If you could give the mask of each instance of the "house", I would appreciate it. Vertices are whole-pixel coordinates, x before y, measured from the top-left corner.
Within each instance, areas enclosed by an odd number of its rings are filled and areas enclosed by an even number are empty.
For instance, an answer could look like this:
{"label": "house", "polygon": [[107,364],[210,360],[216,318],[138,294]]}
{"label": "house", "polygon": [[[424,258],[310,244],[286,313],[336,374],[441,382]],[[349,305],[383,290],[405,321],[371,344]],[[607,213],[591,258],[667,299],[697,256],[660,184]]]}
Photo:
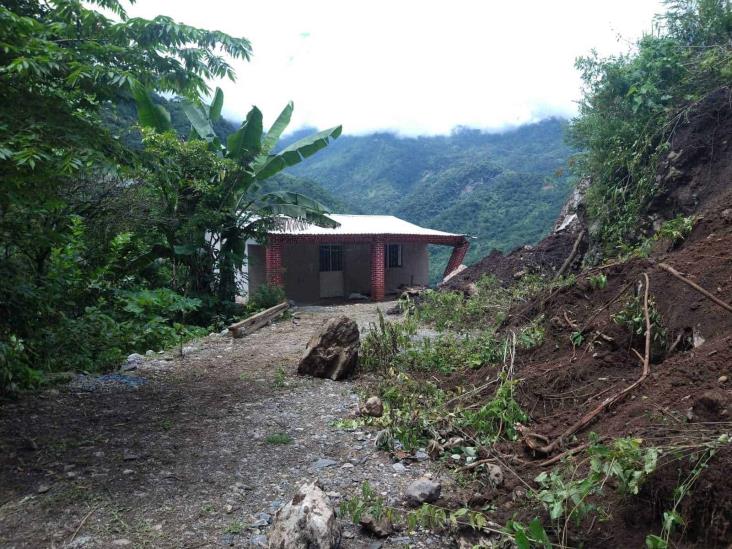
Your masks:
{"label": "house", "polygon": [[307,224],[297,224],[270,232],[265,245],[252,241],[247,242],[247,271],[248,291],[253,292],[262,284],[266,283],[283,287],[288,298],[301,302],[315,302],[323,298],[347,297],[352,294],[368,295],[375,301],[382,300],[386,294],[396,293],[400,287],[429,284],[429,258],[426,245],[431,244],[453,246],[453,251],[445,271],[447,275],[461,264],[469,246],[466,236],[421,227],[393,216],[381,215],[347,215],[329,214],[340,225],[335,228],[325,228]]}

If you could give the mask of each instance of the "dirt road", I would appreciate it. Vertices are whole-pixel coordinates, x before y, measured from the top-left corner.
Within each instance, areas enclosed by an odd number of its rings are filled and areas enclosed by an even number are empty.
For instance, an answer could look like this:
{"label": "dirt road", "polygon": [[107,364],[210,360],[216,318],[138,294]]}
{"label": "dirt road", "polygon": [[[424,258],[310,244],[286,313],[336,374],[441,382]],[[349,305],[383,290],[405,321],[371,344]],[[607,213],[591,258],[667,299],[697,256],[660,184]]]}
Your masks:
{"label": "dirt road", "polygon": [[[0,405],[0,546],[5,547],[170,547],[265,546],[269,523],[278,506],[289,500],[299,483],[318,477],[334,503],[357,492],[365,479],[394,504],[400,500],[405,484],[427,471],[427,462],[394,465],[388,455],[374,450],[373,433],[337,429],[332,423],[352,411],[358,401],[355,382],[335,382],[296,376],[296,364],[309,337],[328,317],[345,313],[364,327],[377,316],[372,303],[341,306],[304,308],[297,313],[298,319],[281,321],[241,340],[215,334],[189,345],[183,358],[173,352],[148,358],[136,373],[137,384],[79,382]],[[382,542],[366,536],[340,516],[344,529],[343,547],[447,546],[450,542],[424,533],[398,533]]]}

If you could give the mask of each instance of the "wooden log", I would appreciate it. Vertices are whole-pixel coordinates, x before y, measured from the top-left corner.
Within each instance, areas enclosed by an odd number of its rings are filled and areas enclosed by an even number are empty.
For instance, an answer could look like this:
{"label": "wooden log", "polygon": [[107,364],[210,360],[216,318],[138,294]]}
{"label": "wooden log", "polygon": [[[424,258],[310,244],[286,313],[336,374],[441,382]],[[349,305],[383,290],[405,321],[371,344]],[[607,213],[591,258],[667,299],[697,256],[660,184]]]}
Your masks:
{"label": "wooden log", "polygon": [[723,301],[712,294],[680,273],[675,269],[669,265],[664,263],[658,263],[657,266],[661,269],[667,272],[679,280],[688,285],[695,290],[715,303],[729,312],[732,312],[732,305],[729,304]]}
{"label": "wooden log", "polygon": [[288,308],[288,302],[283,302],[270,308],[255,314],[243,320],[233,324],[228,328],[231,334],[235,338],[242,337],[259,329],[278,316]]}

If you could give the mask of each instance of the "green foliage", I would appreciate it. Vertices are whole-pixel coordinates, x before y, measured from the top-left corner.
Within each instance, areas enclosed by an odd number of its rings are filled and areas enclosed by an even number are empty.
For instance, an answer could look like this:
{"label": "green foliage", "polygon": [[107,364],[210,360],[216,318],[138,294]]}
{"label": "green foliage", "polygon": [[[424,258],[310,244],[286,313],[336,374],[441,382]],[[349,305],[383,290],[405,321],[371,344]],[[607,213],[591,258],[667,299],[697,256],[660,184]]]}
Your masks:
{"label": "green foliage", "polygon": [[473,431],[477,440],[482,444],[491,444],[502,438],[515,441],[518,437],[515,424],[528,422],[528,416],[514,399],[514,391],[518,381],[509,379],[503,372],[499,377],[500,382],[494,396],[491,400],[476,411],[465,409],[457,413],[456,424],[461,427],[469,429]]}
{"label": "green foliage", "polygon": [[661,535],[649,534],[646,538],[646,548],[651,549],[665,549],[669,547],[669,540],[676,528],[685,526],[685,521],[678,511],[679,505],[687,495],[719,448],[731,444],[732,438],[727,434],[722,434],[716,439],[706,443],[688,475],[674,490],[674,500],[672,508],[663,512],[662,530]]}
{"label": "green foliage", "polygon": [[[475,236],[465,262],[472,263],[496,249],[507,251],[524,244],[536,242],[549,231],[572,185],[572,181],[564,171],[567,160],[574,151],[564,141],[565,121],[553,119],[500,133],[486,133],[478,130],[460,129],[447,136],[409,138],[386,133],[378,133],[361,136],[344,136],[316,158],[293,168],[293,174],[320,182],[328,193],[338,196],[345,204],[339,212],[392,214],[421,225]],[[431,246],[431,282],[440,280],[450,252],[445,246]]]}
{"label": "green foliage", "polygon": [[359,364],[361,368],[368,370],[385,371],[389,369],[393,360],[405,349],[411,345],[412,338],[416,332],[416,323],[409,317],[403,322],[389,322],[385,320],[383,314],[378,310],[378,324],[371,323],[368,332],[361,343]]}
{"label": "green foliage", "polygon": [[585,339],[584,336],[581,331],[573,331],[570,336],[570,340],[573,346],[576,347],[581,346]]}
{"label": "green foliage", "polygon": [[280,366],[275,373],[275,377],[272,385],[276,388],[281,388],[285,387],[286,383],[286,372],[284,368]]}
{"label": "green foliage", "polygon": [[[646,327],[645,315],[642,296],[638,294],[626,300],[621,310],[612,316],[613,321],[618,324],[624,326],[630,330],[634,337],[640,337],[645,335]],[[654,349],[661,351],[665,349],[667,345],[667,332],[665,328],[660,314],[655,305],[654,299],[650,298],[648,305],[651,328],[651,338]]]}
{"label": "green foliage", "polygon": [[410,530],[414,530],[419,527],[431,530],[441,530],[447,528],[456,529],[467,526],[477,530],[485,528],[489,522],[487,517],[482,513],[473,511],[465,507],[452,510],[429,504],[423,504],[416,509],[405,513],[387,505],[383,497],[377,494],[366,480],[361,487],[361,492],[359,496],[343,500],[339,509],[341,515],[348,517],[357,525],[364,515],[369,515],[376,520],[386,519],[393,524],[402,524]]}
{"label": "green foliage", "polygon": [[607,285],[607,276],[602,273],[597,274],[589,276],[588,281],[592,289],[604,289]]}
{"label": "green foliage", "polygon": [[694,216],[686,216],[680,215],[675,218],[665,221],[659,229],[654,235],[654,239],[668,239],[674,244],[675,244],[685,239],[691,232],[695,223],[696,219]]}
{"label": "green foliage", "polygon": [[[229,60],[250,58],[248,40],[184,25],[162,16],[149,20],[127,17],[118,0],[44,2],[24,0],[0,7],[0,92],[3,98],[0,113],[0,255],[0,392],[13,391],[39,384],[43,372],[58,370],[96,371],[117,366],[126,353],[166,347],[219,327],[243,311],[234,303],[236,266],[242,264],[246,237],[261,234],[281,215],[329,224],[319,203],[294,192],[271,186],[265,193],[257,190],[257,173],[281,156],[272,151],[288,117],[281,118],[265,137],[250,116],[251,124],[237,130],[222,122],[223,93],[217,89],[210,107],[202,104],[199,97],[209,91],[206,82],[221,77],[235,78]],[[341,132],[338,127],[291,147],[287,157],[288,166],[313,154]],[[234,155],[215,147],[230,133],[239,144]],[[129,130],[135,109],[141,124],[159,132]],[[106,18],[99,8],[113,11],[115,19]],[[194,139],[198,127],[204,139]],[[175,95],[170,101],[157,94]]]}
{"label": "green foliage", "polygon": [[551,549],[552,545],[539,517],[535,517],[526,525],[514,520],[509,520],[503,530],[514,539],[517,549],[531,549],[536,548]]}
{"label": "green foliage", "polygon": [[277,445],[284,445],[291,444],[293,441],[292,437],[286,433],[273,433],[275,434],[268,435],[265,440],[268,444]]}
{"label": "green foliage", "polygon": [[266,284],[262,284],[250,295],[249,304],[253,309],[267,309],[272,307],[285,301],[286,297],[283,289],[278,286],[273,286]]}
{"label": "green foliage", "polygon": [[588,213],[599,229],[593,237],[603,245],[607,254],[626,254],[642,236],[641,217],[650,200],[664,190],[656,177],[658,160],[668,151],[668,145],[674,130],[690,105],[718,87],[729,83],[732,73],[732,9],[726,0],[679,0],[667,3],[667,12],[659,17],[657,32],[643,37],[631,53],[602,59],[594,53],[576,61],[585,83],[584,97],[580,105],[580,115],[572,123],[570,130],[571,141],[582,151],[576,165],[579,172],[593,177],[587,196]]}

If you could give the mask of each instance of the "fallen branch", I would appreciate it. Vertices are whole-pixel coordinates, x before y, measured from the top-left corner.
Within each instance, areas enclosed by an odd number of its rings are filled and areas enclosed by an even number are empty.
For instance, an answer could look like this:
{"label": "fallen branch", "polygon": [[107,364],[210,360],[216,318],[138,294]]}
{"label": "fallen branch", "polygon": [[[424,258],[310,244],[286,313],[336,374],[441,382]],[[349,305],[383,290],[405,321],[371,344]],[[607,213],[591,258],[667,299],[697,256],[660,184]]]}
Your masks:
{"label": "fallen branch", "polygon": [[67,545],[71,545],[74,540],[85,523],[94,512],[96,511],[97,507],[93,507],[82,519],[70,539],[67,543]]}
{"label": "fallen branch", "polygon": [[565,457],[573,455],[580,452],[588,447],[589,447],[589,443],[584,443],[584,444],[568,450],[557,455],[550,459],[543,461],[538,465],[542,467],[546,467],[554,464],[560,461]]}
{"label": "fallen branch", "polygon": [[537,446],[535,440],[540,436],[530,433],[524,433],[524,443],[531,449],[546,455],[550,454],[560,446],[562,442],[591,423],[596,417],[626,396],[629,393],[643,382],[648,376],[650,372],[651,328],[650,317],[648,307],[649,285],[648,273],[644,273],[645,282],[644,305],[644,314],[646,326],[645,343],[645,354],[643,358],[643,370],[641,376],[633,383],[615,395],[606,399],[597,407],[584,415],[576,422],[569,427],[557,438],[552,442],[544,446]]}
{"label": "fallen branch", "polygon": [[672,267],[664,263],[658,263],[657,266],[683,282],[729,312],[732,313],[732,306],[718,298],[700,286],[684,276]]}
{"label": "fallen branch", "polygon": [[574,243],[570,254],[562,265],[557,273],[554,278],[555,280],[561,277],[571,264],[579,248],[581,241],[585,234],[585,230],[583,228],[578,235]]}

